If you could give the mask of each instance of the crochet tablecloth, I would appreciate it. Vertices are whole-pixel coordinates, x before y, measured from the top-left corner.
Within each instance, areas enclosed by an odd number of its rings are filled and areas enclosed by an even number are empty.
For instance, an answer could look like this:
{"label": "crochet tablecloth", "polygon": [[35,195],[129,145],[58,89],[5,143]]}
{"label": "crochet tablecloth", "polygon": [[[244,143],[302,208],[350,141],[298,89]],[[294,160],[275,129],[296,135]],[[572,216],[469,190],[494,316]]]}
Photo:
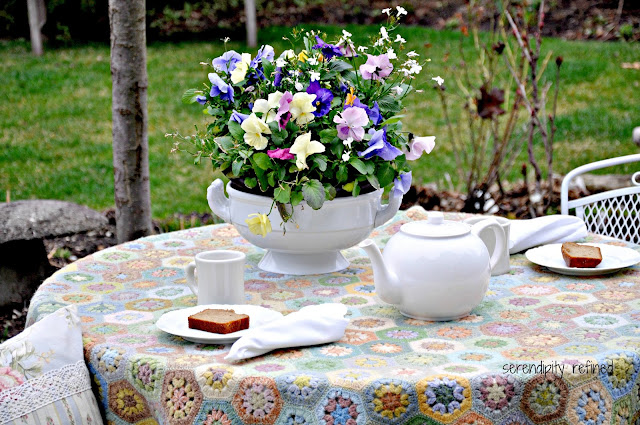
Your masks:
{"label": "crochet tablecloth", "polygon": [[[380,424],[503,424],[562,423],[595,425],[640,422],[640,356],[640,270],[637,266],[609,276],[575,277],[559,275],[528,262],[523,255],[511,256],[511,273],[492,278],[483,303],[469,316],[453,322],[433,323],[408,318],[376,298],[369,258],[357,247],[343,252],[352,265],[342,272],[310,276],[288,276],[261,271],[256,267],[264,251],[249,244],[229,225],[215,225],[148,237],[101,251],[61,269],[44,283],[33,298],[28,315],[28,324],[66,305],[76,304],[82,318],[85,354],[105,416],[112,424],[325,424],[329,425]],[[305,348],[284,349],[234,365],[223,360],[230,346],[194,344],[160,331],[153,324],[167,310],[193,306],[196,300],[185,283],[184,268],[197,252],[220,248],[240,250],[247,254],[246,301],[286,313],[314,303],[339,302],[349,307],[350,323],[343,339],[335,343]],[[380,247],[407,221],[427,218],[421,207],[402,212],[372,235]],[[590,235],[589,240],[625,246],[624,242]],[[446,214],[447,219],[462,219],[461,214]]]}

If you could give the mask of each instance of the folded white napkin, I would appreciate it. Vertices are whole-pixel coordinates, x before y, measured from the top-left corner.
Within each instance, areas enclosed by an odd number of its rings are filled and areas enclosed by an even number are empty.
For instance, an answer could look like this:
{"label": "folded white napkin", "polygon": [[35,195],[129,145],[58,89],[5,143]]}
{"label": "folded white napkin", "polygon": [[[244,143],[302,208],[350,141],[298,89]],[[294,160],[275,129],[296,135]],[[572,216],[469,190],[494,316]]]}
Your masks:
{"label": "folded white napkin", "polygon": [[252,329],[234,343],[225,360],[235,361],[258,356],[279,348],[308,346],[327,343],[339,340],[344,336],[345,329],[349,320],[343,317],[347,312],[346,306],[338,303],[329,303],[304,307],[298,311],[294,312],[256,328]]}
{"label": "folded white napkin", "polygon": [[554,215],[525,220],[512,220],[510,230],[510,254],[517,253],[529,248],[541,245],[564,242],[574,242],[586,237],[588,233],[583,220],[575,216],[561,215]]}

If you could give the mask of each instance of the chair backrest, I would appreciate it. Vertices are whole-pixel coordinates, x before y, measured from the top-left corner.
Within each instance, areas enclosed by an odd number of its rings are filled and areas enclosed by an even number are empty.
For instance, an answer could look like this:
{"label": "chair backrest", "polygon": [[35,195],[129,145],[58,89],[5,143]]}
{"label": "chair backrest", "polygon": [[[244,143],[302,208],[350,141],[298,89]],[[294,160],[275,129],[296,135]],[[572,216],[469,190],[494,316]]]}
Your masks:
{"label": "chair backrest", "polygon": [[572,208],[576,215],[584,220],[588,230],[593,233],[614,237],[640,244],[640,171],[632,174],[630,187],[612,190],[569,201],[568,196],[569,187],[571,180],[580,175],[590,171],[617,165],[634,162],[640,162],[640,154],[634,154],[595,162],[578,167],[567,174],[563,180],[561,188],[561,213],[567,215]]}

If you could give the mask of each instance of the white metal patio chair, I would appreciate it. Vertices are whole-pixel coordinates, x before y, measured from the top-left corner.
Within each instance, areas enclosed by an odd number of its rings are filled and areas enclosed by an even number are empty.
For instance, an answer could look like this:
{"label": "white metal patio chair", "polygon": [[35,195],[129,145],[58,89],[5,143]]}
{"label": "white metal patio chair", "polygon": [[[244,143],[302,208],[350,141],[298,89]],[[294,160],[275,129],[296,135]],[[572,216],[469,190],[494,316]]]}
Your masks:
{"label": "white metal patio chair", "polygon": [[573,200],[568,200],[569,185],[572,179],[587,172],[612,166],[635,162],[640,163],[640,154],[635,154],[598,161],[578,167],[568,173],[562,181],[561,192],[561,211],[562,215],[568,215],[570,210],[575,210],[575,215],[583,219],[589,232],[614,237],[640,244],[640,171],[634,173],[631,178],[631,186],[608,191]]}

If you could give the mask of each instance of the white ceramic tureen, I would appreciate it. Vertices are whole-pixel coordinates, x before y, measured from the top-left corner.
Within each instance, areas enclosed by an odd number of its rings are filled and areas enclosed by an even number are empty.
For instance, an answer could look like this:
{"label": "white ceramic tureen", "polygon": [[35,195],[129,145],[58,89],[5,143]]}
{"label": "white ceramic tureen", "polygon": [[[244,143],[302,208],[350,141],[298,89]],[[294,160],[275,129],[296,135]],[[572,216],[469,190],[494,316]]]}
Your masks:
{"label": "white ceramic tureen", "polygon": [[286,223],[286,235],[283,231],[283,223],[275,207],[270,217],[273,231],[264,236],[251,233],[245,219],[253,213],[268,214],[273,206],[271,197],[252,194],[236,190],[227,184],[228,197],[225,197],[223,180],[217,179],[208,188],[207,197],[209,205],[213,212],[225,221],[232,224],[244,238],[254,245],[268,250],[258,265],[263,270],[277,273],[299,275],[328,273],[345,269],[350,264],[339,251],[356,245],[368,237],[372,230],[392,218],[398,210],[403,197],[390,194],[389,204],[381,204],[382,189],[355,197],[350,196],[326,201],[319,210],[314,210],[304,202],[295,207],[293,213],[293,221]]}
{"label": "white ceramic tureen", "polygon": [[[407,223],[401,226],[400,231],[389,240],[382,254],[373,241],[368,239],[358,245],[365,250],[372,262],[376,292],[381,300],[397,306],[402,313],[409,317],[425,320],[451,320],[467,316],[472,309],[480,304],[487,290],[492,268],[496,265],[504,250],[504,232],[496,220],[487,220],[471,226],[465,223],[445,220],[441,212],[429,212],[428,220]],[[478,235],[485,229],[490,229],[495,232],[496,247],[490,258],[488,249]]]}

